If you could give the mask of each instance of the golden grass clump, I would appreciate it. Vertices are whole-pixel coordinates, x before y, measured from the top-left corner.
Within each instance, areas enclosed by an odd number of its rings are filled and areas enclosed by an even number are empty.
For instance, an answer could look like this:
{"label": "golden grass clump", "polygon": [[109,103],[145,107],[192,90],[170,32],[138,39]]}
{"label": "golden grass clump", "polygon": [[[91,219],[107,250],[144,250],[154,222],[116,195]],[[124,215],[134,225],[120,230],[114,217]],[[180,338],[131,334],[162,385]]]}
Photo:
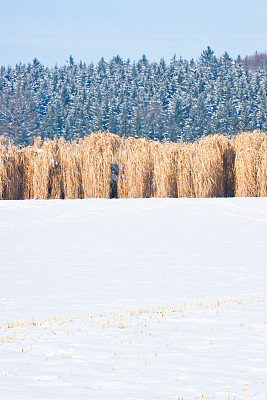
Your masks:
{"label": "golden grass clump", "polygon": [[235,195],[238,197],[256,197],[266,195],[266,171],[267,167],[266,164],[267,160],[266,153],[266,134],[255,131],[252,133],[242,133],[232,140],[235,151]]}
{"label": "golden grass clump", "polygon": [[110,198],[110,193],[111,167],[111,163],[114,162],[115,156],[119,150],[121,142],[121,139],[116,135],[100,133],[92,134],[79,142],[80,150],[80,159],[81,185],[84,198]]}
{"label": "golden grass clump", "polygon": [[83,198],[82,184],[81,177],[81,153],[79,144],[75,141],[67,142],[63,139],[59,139],[56,143],[56,146],[54,150],[54,155],[53,170],[51,176],[51,198],[64,198],[68,199]]}
{"label": "golden grass clump", "polygon": [[213,135],[205,138],[193,144],[191,152],[192,162],[192,175],[194,191],[194,197],[210,198],[211,197],[226,197],[231,191],[231,187],[233,184],[231,176],[231,166],[233,166],[231,154],[231,149],[229,145],[229,141],[224,137],[219,135]]}
{"label": "golden grass clump", "polygon": [[19,199],[21,196],[21,174],[19,149],[9,140],[5,138],[0,138],[0,199]]}
{"label": "golden grass clump", "polygon": [[152,197],[153,193],[153,162],[152,157],[153,147],[153,143],[143,139],[128,138],[128,139],[122,141],[121,146],[116,158],[113,159],[120,167],[120,171],[118,185],[118,198],[143,198]]}
{"label": "golden grass clump", "polygon": [[181,143],[179,149],[179,154],[177,158],[177,170],[176,174],[177,184],[177,197],[195,197],[195,193],[193,177],[193,164],[194,144],[189,143],[187,144]]}
{"label": "golden grass clump", "polygon": [[5,198],[4,191],[7,180],[6,160],[6,155],[7,151],[6,150],[6,146],[5,139],[1,138],[0,143],[0,198],[1,200]]}
{"label": "golden grass clump", "polygon": [[23,199],[47,199],[49,195],[50,176],[53,165],[54,153],[54,146],[53,142],[49,141],[42,143],[41,138],[36,138],[33,146],[24,147],[21,151],[21,161],[23,177],[23,183],[22,181],[23,189],[22,191],[23,195]]}
{"label": "golden grass clump", "polygon": [[62,167],[60,161],[60,151],[59,140],[55,139],[54,141],[49,141],[51,140],[44,141],[42,148],[49,156],[49,163],[50,165],[48,179],[49,177],[48,184],[48,198],[56,199],[60,199],[64,197],[63,195],[62,180]]}
{"label": "golden grass clump", "polygon": [[21,198],[22,182],[22,174],[20,160],[21,160],[20,155],[20,150],[10,142],[8,144],[6,158],[6,170],[7,180],[5,186],[4,194],[4,198],[10,200],[14,199],[16,200]]}
{"label": "golden grass clump", "polygon": [[154,169],[153,172],[153,193],[154,197],[177,197],[177,171],[179,152],[179,144],[176,145],[168,143],[163,144],[155,143],[153,147],[153,151],[152,153]]}

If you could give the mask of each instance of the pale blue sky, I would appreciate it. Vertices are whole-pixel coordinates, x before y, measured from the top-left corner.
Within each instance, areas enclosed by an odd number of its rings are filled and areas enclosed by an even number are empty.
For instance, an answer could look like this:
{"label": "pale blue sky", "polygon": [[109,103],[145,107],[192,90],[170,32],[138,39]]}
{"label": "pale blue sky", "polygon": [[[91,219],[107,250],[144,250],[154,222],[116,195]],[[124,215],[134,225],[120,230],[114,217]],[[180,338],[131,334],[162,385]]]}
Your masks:
{"label": "pale blue sky", "polygon": [[137,60],[144,54],[152,61],[159,61],[162,56],[168,62],[174,53],[187,59],[198,58],[203,49],[210,45],[218,56],[227,50],[232,58],[236,58],[239,53],[241,56],[267,50],[267,0],[160,0],[100,0],[96,1],[86,0],[15,0],[11,2],[1,0],[0,15],[0,65],[14,65],[18,62],[30,62],[36,57],[46,66],[63,65],[72,53],[75,61],[98,62],[102,56],[107,60],[118,54],[124,59]]}

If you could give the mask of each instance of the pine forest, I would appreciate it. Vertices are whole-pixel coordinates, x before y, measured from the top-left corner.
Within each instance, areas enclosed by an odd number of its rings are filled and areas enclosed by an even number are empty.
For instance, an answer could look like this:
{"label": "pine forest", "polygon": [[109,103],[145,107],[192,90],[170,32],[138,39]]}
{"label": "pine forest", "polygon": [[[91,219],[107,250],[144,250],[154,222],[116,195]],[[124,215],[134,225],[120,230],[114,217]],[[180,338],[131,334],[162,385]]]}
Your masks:
{"label": "pine forest", "polygon": [[168,64],[163,58],[158,62],[151,62],[144,56],[137,62],[124,61],[118,55],[107,63],[103,58],[96,64],[76,63],[71,55],[65,66],[45,67],[35,58],[31,64],[18,64],[14,67],[0,67],[0,135],[12,140],[15,145],[32,145],[35,137],[52,140],[62,138],[67,141],[81,139],[94,132],[109,132],[124,137],[142,138],[162,142],[191,142],[209,135],[220,134],[232,136],[244,131],[267,131],[267,58],[265,54],[234,60],[226,53],[218,58],[209,46],[197,60],[188,61],[174,56]]}

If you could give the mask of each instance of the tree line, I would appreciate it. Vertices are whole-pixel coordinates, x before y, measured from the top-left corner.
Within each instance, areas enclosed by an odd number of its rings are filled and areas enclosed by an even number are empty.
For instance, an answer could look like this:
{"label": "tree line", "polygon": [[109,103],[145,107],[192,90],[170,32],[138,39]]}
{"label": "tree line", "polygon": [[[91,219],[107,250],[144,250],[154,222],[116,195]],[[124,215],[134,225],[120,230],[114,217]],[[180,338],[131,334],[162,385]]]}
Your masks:
{"label": "tree line", "polygon": [[116,56],[108,62],[102,58],[97,64],[76,63],[71,55],[65,66],[45,67],[36,59],[27,65],[19,63],[14,67],[0,67],[0,134],[11,139],[17,144],[32,144],[34,136],[39,136],[43,139],[50,139],[62,137],[67,140],[77,140],[97,131],[109,131],[122,137],[146,138],[161,141],[193,141],[201,137],[218,133],[232,136],[242,131],[267,130],[267,54],[262,54],[235,60],[231,59],[227,52],[218,58],[209,46],[197,60],[190,61],[174,56],[168,64],[163,58],[158,62],[149,62],[145,55],[137,62],[131,62]]}

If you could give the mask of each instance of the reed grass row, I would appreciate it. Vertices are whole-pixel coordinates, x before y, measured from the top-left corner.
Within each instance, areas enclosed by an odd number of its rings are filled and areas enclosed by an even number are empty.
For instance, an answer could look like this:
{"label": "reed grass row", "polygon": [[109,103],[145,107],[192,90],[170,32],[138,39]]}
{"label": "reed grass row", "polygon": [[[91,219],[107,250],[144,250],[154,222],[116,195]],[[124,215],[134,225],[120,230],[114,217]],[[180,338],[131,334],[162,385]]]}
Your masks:
{"label": "reed grass row", "polygon": [[19,149],[4,138],[0,138],[0,199],[46,199],[109,198],[111,194],[111,164],[115,163],[120,166],[118,182],[118,198],[179,197],[260,197],[267,196],[267,134],[256,132],[250,133],[243,133],[231,139],[218,135],[210,136],[193,143],[161,143],[131,138],[125,139],[109,133],[95,133],[78,142],[67,142],[62,139],[52,141],[35,139],[34,145]]}

